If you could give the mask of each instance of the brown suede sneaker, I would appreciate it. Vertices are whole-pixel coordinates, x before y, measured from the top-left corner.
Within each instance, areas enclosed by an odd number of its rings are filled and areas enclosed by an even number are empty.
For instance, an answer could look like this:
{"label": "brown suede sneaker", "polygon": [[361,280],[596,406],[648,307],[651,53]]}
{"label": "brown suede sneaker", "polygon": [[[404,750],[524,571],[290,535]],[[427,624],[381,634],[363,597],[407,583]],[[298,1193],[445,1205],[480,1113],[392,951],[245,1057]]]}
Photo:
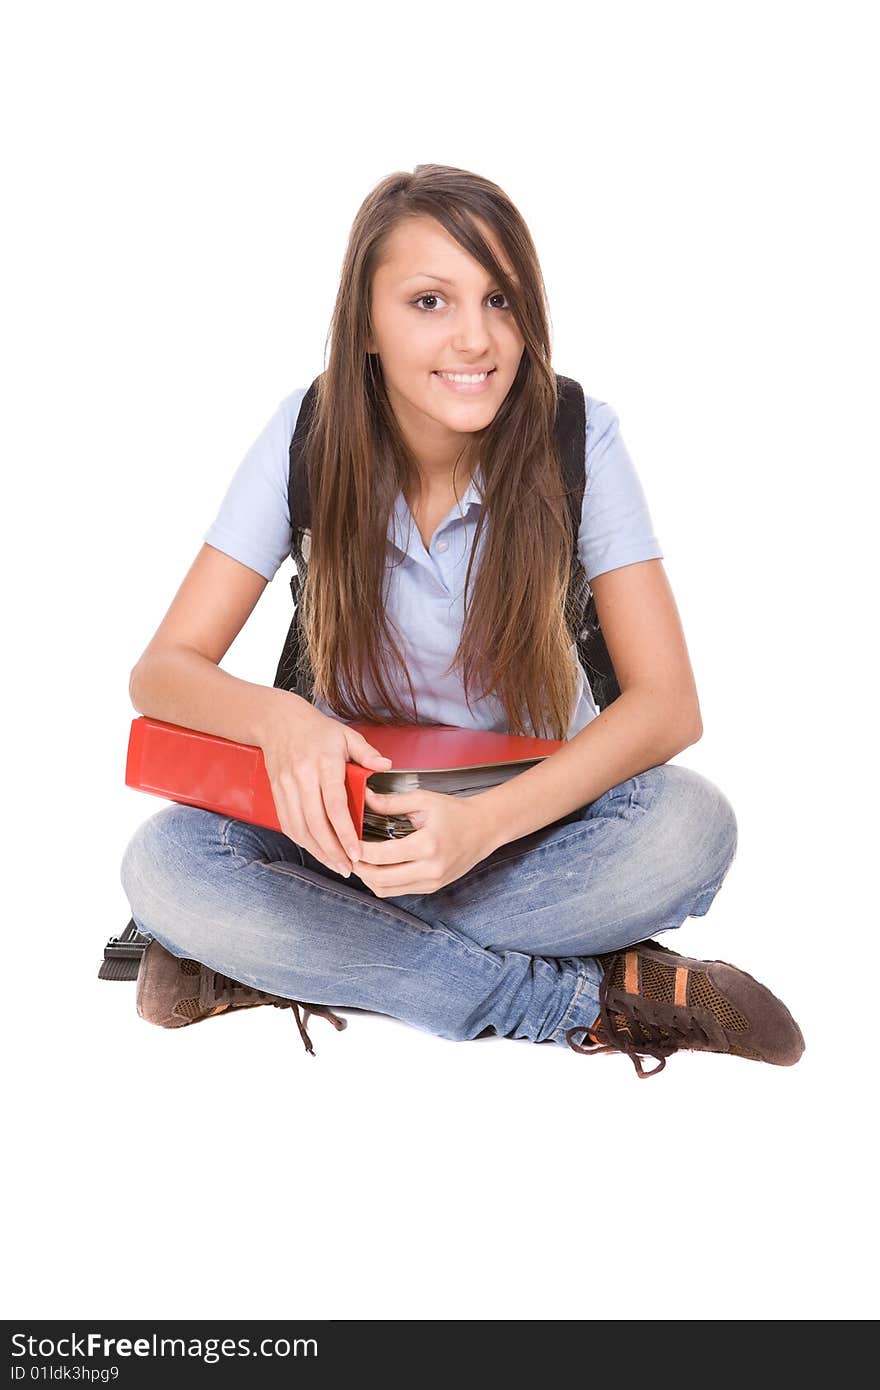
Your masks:
{"label": "brown suede sneaker", "polygon": [[[316,1056],[305,1025],[310,1014],[326,1017],[339,1031],[347,1027],[347,1020],[338,1017],[326,1006],[302,1002],[271,994],[239,982],[194,960],[175,956],[153,938],[145,950],[139,966],[136,988],[137,1013],[148,1022],[167,1028],[182,1027],[238,1009],[268,1004],[293,1010],[306,1051]],[[299,1007],[305,1009],[305,1019],[300,1016]]]}
{"label": "brown suede sneaker", "polygon": [[[566,1031],[566,1039],[575,1052],[589,1053],[620,1051],[629,1055],[642,1080],[661,1071],[669,1054],[680,1049],[720,1052],[783,1066],[796,1064],[805,1048],[802,1032],[784,1004],[752,976],[724,961],[708,961],[684,957],[650,939],[625,949],[597,957],[605,971],[599,988],[600,1013],[592,1027],[576,1026]],[[660,1063],[646,1072],[639,1060],[649,1055]],[[573,1035],[584,1033],[593,1046],[576,1043]]]}

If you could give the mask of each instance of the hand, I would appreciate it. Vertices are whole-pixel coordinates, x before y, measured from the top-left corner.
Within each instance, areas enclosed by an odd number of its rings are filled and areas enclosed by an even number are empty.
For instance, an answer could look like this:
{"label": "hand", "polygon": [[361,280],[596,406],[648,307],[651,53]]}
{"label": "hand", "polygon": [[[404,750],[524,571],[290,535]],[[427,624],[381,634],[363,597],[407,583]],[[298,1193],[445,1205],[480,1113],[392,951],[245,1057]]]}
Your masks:
{"label": "hand", "polygon": [[433,893],[459,878],[494,850],[490,825],[477,795],[468,797],[422,790],[380,795],[367,786],[365,790],[366,807],[380,814],[406,814],[416,828],[413,833],[386,841],[360,841],[358,848],[362,858],[353,866],[353,872],[379,897]]}
{"label": "hand", "polygon": [[272,716],[265,724],[260,744],[281,831],[330,869],[347,877],[353,866],[348,851],[359,843],[348,806],[344,769],[349,759],[373,771],[388,771],[392,760],[382,755],[359,733],[290,692],[273,688]]}

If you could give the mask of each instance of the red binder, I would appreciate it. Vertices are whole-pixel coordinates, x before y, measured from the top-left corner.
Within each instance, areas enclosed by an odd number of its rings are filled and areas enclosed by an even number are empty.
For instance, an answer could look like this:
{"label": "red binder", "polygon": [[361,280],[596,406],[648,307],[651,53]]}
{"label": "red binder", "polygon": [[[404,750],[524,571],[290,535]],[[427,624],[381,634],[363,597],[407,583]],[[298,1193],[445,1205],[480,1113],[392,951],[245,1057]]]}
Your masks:
{"label": "red binder", "polygon": [[[141,715],[132,720],[126,763],[125,785],[173,801],[192,805],[275,830],[280,828],[261,748]],[[346,725],[362,734],[382,754],[392,758],[391,772],[426,772],[522,762],[528,765],[562,748],[563,741],[472,730],[442,725],[406,726],[350,722]],[[350,814],[359,838],[363,838],[364,786],[377,771],[348,760],[344,769]]]}

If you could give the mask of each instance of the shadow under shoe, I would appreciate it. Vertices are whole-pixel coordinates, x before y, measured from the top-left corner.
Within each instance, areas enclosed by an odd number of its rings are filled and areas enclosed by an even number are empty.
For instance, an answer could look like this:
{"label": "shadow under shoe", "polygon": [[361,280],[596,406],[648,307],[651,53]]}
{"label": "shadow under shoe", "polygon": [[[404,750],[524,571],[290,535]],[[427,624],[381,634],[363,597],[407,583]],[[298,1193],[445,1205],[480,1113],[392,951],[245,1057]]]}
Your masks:
{"label": "shadow under shoe", "polygon": [[[267,1005],[292,1009],[306,1050],[316,1056],[305,1024],[310,1014],[327,1018],[338,1031],[347,1027],[347,1020],[339,1017],[328,1007],[275,995],[241,983],[195,960],[174,955],[153,938],[144,952],[139,967],[136,986],[136,1008],[141,1018],[159,1026],[169,1028],[187,1026],[205,1019],[239,1009]],[[300,1007],[305,1011],[304,1018],[300,1014]]]}
{"label": "shadow under shoe", "polygon": [[[663,1070],[667,1056],[680,1049],[722,1052],[786,1067],[797,1062],[805,1049],[802,1033],[786,1006],[754,977],[728,963],[687,958],[650,939],[619,951],[597,956],[604,972],[599,991],[599,1015],[590,1029],[580,1025],[567,1030],[566,1039],[575,1052],[589,1053],[621,1051],[629,1055],[642,1080]],[[646,1072],[640,1059],[651,1056],[660,1064]],[[584,1033],[593,1045],[574,1042],[577,1033]]]}

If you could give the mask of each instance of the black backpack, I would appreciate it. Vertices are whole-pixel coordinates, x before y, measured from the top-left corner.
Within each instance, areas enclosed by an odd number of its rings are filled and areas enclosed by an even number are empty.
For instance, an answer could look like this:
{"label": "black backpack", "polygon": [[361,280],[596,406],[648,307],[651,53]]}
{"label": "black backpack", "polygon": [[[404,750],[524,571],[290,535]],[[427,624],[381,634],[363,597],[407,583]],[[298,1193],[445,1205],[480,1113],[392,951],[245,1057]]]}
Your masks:
{"label": "black backpack", "polygon": [[[568,494],[573,553],[571,573],[565,603],[566,621],[599,711],[619,696],[620,690],[598,620],[594,596],[576,552],[585,482],[586,411],[583,389],[576,380],[556,374],[557,390],[556,434]],[[304,669],[300,667],[300,657],[304,650],[298,618],[300,588],[306,577],[311,516],[310,501],[303,451],[317,396],[317,380],[312,383],[302,401],[289,451],[288,498],[292,531],[291,552],[294,568],[290,581],[294,612],[277,666],[273,687],[289,690],[312,702],[313,686],[307,659],[303,654]]]}

